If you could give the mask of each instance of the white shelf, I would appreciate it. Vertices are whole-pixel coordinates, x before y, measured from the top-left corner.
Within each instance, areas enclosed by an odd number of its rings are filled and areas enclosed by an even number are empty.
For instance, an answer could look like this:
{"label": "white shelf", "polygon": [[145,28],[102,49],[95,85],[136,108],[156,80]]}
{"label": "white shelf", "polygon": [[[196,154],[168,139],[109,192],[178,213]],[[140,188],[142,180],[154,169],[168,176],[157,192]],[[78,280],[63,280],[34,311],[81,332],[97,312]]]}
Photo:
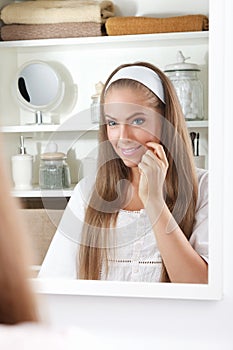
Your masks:
{"label": "white shelf", "polygon": [[36,125],[22,125],[2,126],[0,129],[1,132],[6,133],[20,133],[39,132],[57,132],[88,131],[94,131],[98,130],[98,124],[81,124],[76,126],[75,128],[64,123],[64,124],[39,125],[35,124]]}
{"label": "white shelf", "polygon": [[167,45],[168,40],[170,45],[177,45],[177,42],[181,41],[185,44],[191,45],[189,44],[195,45],[195,40],[198,45],[206,42],[209,36],[209,31],[202,31],[200,32],[188,32],[170,33],[148,34],[129,35],[113,36],[104,36],[88,37],[76,38],[54,39],[21,40],[17,41],[4,41],[0,42],[0,49],[5,48],[21,48],[46,47],[57,46],[55,47],[63,46],[85,46],[85,48],[91,47],[93,50],[93,47],[100,48],[100,45],[104,45],[104,47],[115,47],[119,46],[122,47],[126,46],[128,47],[137,45],[138,46],[148,46],[151,42],[154,45],[157,41],[160,46],[163,45],[163,41]]}
{"label": "white shelf", "polygon": [[30,132],[53,132],[57,130],[59,126],[60,125],[13,125],[11,126],[4,126],[0,128],[1,132],[8,133],[13,133]]}
{"label": "white shelf", "polygon": [[70,189],[51,190],[43,190],[38,187],[35,187],[31,190],[15,190],[13,189],[11,193],[14,197],[25,197],[35,198],[62,197],[70,197],[72,194],[75,184],[73,184]]}
{"label": "white shelf", "polygon": [[[41,132],[60,132],[87,131],[96,131],[99,129],[98,124],[87,124],[77,125],[75,128],[64,123],[65,124],[57,125],[22,125],[8,126],[4,126],[0,128],[0,131],[4,133],[20,133]],[[187,121],[186,123],[188,128],[204,128],[208,127],[208,120],[203,120],[201,121]]]}
{"label": "white shelf", "polygon": [[208,126],[208,120],[199,120],[201,121],[197,120],[199,121],[187,121],[186,124],[188,128],[207,128]]}

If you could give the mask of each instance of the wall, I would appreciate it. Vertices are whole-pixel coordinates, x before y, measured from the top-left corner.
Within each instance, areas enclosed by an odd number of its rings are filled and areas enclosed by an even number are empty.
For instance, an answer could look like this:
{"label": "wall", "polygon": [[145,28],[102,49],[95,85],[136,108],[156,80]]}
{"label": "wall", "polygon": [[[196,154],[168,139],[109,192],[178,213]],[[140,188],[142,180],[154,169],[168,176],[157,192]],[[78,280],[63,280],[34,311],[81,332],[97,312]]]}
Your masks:
{"label": "wall", "polygon": [[[52,295],[42,296],[42,304],[48,308],[45,316],[50,319],[52,323],[62,325],[74,324],[84,328],[93,333],[97,334],[110,344],[109,349],[114,343],[114,348],[141,349],[151,348],[164,349],[198,349],[233,349],[232,319],[233,315],[233,275],[232,271],[233,261],[232,248],[233,244],[232,225],[232,200],[233,196],[232,179],[232,139],[233,121],[231,104],[232,96],[230,84],[233,80],[232,66],[233,54],[231,50],[233,25],[230,15],[233,11],[233,4],[230,0],[226,0],[222,2],[211,0],[211,18],[214,36],[214,46],[213,51],[217,58],[213,62],[216,66],[216,75],[223,75],[223,83],[219,88],[219,97],[226,95],[223,100],[219,99],[219,109],[223,112],[219,116],[224,124],[224,142],[219,144],[222,149],[222,155],[224,159],[224,178],[219,179],[219,185],[223,189],[224,203],[222,222],[222,231],[218,233],[223,236],[223,297],[221,301],[200,301],[124,298],[72,296]],[[214,76],[211,83],[215,83]]]}

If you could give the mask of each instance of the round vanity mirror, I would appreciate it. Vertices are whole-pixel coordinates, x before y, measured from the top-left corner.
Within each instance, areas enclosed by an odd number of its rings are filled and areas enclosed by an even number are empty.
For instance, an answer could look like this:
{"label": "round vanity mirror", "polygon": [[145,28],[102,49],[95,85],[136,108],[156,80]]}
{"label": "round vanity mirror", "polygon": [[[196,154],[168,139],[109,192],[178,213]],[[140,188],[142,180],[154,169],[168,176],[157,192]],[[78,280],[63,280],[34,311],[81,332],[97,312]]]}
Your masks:
{"label": "round vanity mirror", "polygon": [[43,111],[50,110],[56,107],[60,101],[64,93],[63,85],[60,77],[57,71],[55,71],[53,67],[47,63],[39,61],[28,63],[21,68],[18,73],[17,80],[17,85],[18,97],[23,105],[27,108],[31,110],[38,111],[36,110]]}
{"label": "round vanity mirror", "polygon": [[25,124],[59,124],[64,117],[74,108],[77,100],[77,86],[73,81],[73,77],[65,66],[59,62],[53,61],[46,62],[44,61],[34,60],[28,62],[20,67],[16,73],[16,77],[13,83],[13,96],[16,97],[17,101],[23,109],[34,113],[34,120],[31,122],[30,116],[26,113],[26,117],[29,121]]}

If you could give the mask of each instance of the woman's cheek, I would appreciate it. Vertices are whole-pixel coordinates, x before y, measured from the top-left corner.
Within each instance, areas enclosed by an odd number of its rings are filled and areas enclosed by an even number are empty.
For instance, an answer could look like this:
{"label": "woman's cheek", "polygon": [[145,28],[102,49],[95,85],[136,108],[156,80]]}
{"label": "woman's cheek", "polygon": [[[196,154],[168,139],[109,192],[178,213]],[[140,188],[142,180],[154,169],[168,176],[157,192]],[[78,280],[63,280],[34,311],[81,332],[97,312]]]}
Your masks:
{"label": "woman's cheek", "polygon": [[113,145],[114,141],[116,141],[116,137],[115,137],[113,132],[109,131],[111,132],[108,132],[108,139]]}
{"label": "woman's cheek", "polygon": [[114,137],[114,133],[111,131],[107,131],[107,133],[108,139],[111,144],[113,147],[114,148],[116,148],[117,140],[115,135]]}
{"label": "woman's cheek", "polygon": [[146,145],[147,142],[152,141],[152,142],[155,141],[156,137],[151,133],[146,131],[142,131],[141,129],[141,131],[136,134],[138,135],[135,135],[135,138],[139,141],[141,145]]}

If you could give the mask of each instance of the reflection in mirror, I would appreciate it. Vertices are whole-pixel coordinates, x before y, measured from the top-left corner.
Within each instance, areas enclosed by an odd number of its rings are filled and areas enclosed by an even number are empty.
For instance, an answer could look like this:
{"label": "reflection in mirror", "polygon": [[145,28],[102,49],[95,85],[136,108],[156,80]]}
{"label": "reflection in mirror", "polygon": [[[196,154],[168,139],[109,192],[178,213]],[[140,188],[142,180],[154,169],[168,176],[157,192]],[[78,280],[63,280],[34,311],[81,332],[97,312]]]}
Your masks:
{"label": "reflection in mirror", "polygon": [[97,172],[79,182],[69,202],[38,275],[45,278],[58,278],[131,282],[162,282],[200,284],[208,284],[208,171],[195,168],[189,136],[174,88],[168,78],[157,67],[145,62],[138,62],[118,67],[114,74],[110,77],[103,91],[103,105],[101,109]]}
{"label": "reflection in mirror", "polygon": [[[147,296],[160,296],[164,297],[169,294],[171,290],[175,292],[185,290],[185,297],[198,297],[198,295],[194,296],[196,291],[199,290],[203,292],[202,296],[208,298],[212,296],[207,293],[211,291],[212,282],[210,285],[205,275],[203,281],[195,282],[194,278],[188,272],[188,278],[191,277],[194,279],[185,281],[181,283],[172,283],[168,284],[160,283],[152,283],[155,282],[159,282],[161,268],[161,259],[155,260],[152,261],[154,250],[154,239],[153,232],[149,231],[153,234],[150,235],[151,241],[148,240],[145,233],[145,229],[149,219],[145,217],[145,211],[141,211],[142,207],[132,208],[132,206],[120,208],[120,212],[125,214],[125,217],[129,217],[128,213],[131,212],[136,216],[131,218],[131,223],[129,220],[121,221],[121,226],[119,232],[122,239],[118,248],[127,248],[125,243],[131,243],[132,250],[128,250],[130,258],[129,260],[127,255],[124,262],[120,255],[119,260],[118,258],[119,249],[115,255],[110,256],[109,274],[110,278],[108,279],[103,275],[92,278],[87,277],[84,279],[102,279],[109,283],[117,280],[120,284],[116,283],[112,284],[102,283],[95,283],[95,292],[90,291],[92,284],[84,283],[76,280],[78,271],[76,266],[77,260],[76,261],[78,247],[79,243],[82,243],[78,236],[79,227],[81,233],[83,221],[82,217],[83,213],[79,206],[79,200],[84,202],[82,208],[85,207],[89,200],[88,192],[90,192],[91,188],[89,179],[86,179],[86,182],[82,182],[70,201],[66,213],[61,222],[58,234],[57,233],[42,267],[39,277],[42,278],[57,278],[66,279],[66,282],[62,281],[61,283],[63,292],[65,285],[70,286],[70,279],[77,283],[75,294],[78,288],[81,294],[79,287],[86,286],[85,294],[95,294],[108,295],[109,287],[114,285],[114,292],[111,290],[112,295],[118,295],[123,293],[130,290],[131,295],[138,295],[139,290],[143,291],[147,286],[148,290]],[[206,205],[200,205],[198,210],[200,215],[198,219],[199,223],[196,228],[195,238],[192,243],[195,250],[202,259],[198,261],[205,267],[205,261],[208,260],[208,244],[205,238],[207,231],[208,212]],[[116,117],[114,113],[120,109],[133,108],[132,103],[124,104],[115,104],[108,100],[109,104],[105,109],[107,122],[100,125],[101,128],[107,125],[109,138],[112,133],[117,131],[118,119],[119,117],[124,118],[125,113],[120,113]],[[152,127],[151,123],[153,119],[151,114],[151,110],[146,109],[144,105],[139,116],[138,113],[133,121],[134,130],[140,130],[151,135]],[[125,157],[125,161],[129,162],[127,166],[130,168],[130,159],[136,156],[136,148],[134,143],[134,147],[130,147],[123,151]],[[207,174],[204,172],[199,172],[199,185],[199,189],[204,193],[207,186]],[[108,171],[105,177],[108,182],[108,186],[103,186],[104,182],[104,177],[101,177],[99,185],[102,188],[107,188],[109,193],[109,183],[110,175],[111,173],[111,181],[118,171]],[[140,255],[144,243],[146,248],[151,249],[151,253],[147,256],[151,259],[145,258],[145,250],[144,248],[142,256],[145,260],[140,260],[138,270],[135,261],[138,262],[138,251]],[[125,233],[129,232],[127,225],[132,223],[131,237],[129,236],[129,242],[123,241],[126,237]],[[173,138],[164,139],[164,143],[168,149],[169,143]],[[126,273],[119,274],[116,270],[120,268],[120,264],[123,266],[122,270],[126,271]],[[145,267],[151,270],[151,273],[141,274],[140,271],[145,270]],[[128,273],[129,270],[126,264],[131,265],[132,275]],[[158,138],[162,135],[159,134],[159,128],[156,128],[155,131]],[[136,110],[127,109],[127,112],[132,112],[133,117]],[[157,273],[153,276],[154,270],[153,265],[156,265]],[[93,241],[86,243],[91,244],[99,244],[98,239],[97,242]],[[50,280],[50,288],[53,283],[57,286],[57,282]],[[204,204],[206,200],[205,195],[201,199],[202,203]],[[150,288],[147,283],[140,283],[142,282],[152,282]],[[113,89],[110,95],[112,99],[114,96]],[[136,235],[139,234],[135,242],[133,235]],[[147,124],[143,126],[140,125],[147,120]],[[139,225],[139,221],[142,217],[142,225]],[[183,272],[183,268],[179,269],[178,273]],[[117,89],[118,93],[117,97],[119,102],[119,89]],[[129,281],[129,284],[121,283],[121,282]],[[171,297],[178,296],[174,292]],[[124,119],[119,120],[124,125]],[[93,246],[94,248],[103,248],[99,246]],[[110,160],[105,157],[102,161]],[[132,94],[135,99],[137,94]],[[176,161],[182,161],[182,159],[179,160],[175,158]],[[105,144],[103,141],[102,146],[103,148]],[[179,155],[182,154],[185,152],[179,152]],[[137,112],[139,105],[137,102]],[[112,142],[114,147],[114,137]],[[93,205],[91,209],[96,209]],[[161,290],[165,294],[160,294]],[[135,255],[131,258],[134,251]],[[115,264],[114,259],[118,260]],[[167,128],[169,131],[169,122]],[[104,152],[101,153],[104,158]],[[187,182],[190,183],[190,177]],[[118,193],[124,193],[124,190]],[[129,204],[135,205],[135,202]],[[58,290],[54,292],[61,293]],[[106,93],[105,98],[109,95]],[[170,148],[171,153],[174,151]],[[126,97],[124,93],[124,101]],[[75,120],[77,123],[77,115]],[[179,189],[183,192],[183,188]],[[204,216],[206,220],[202,220]],[[97,264],[93,266],[101,266]],[[167,134],[167,133],[164,134],[164,138]],[[124,186],[123,181],[121,186]],[[122,265],[125,261],[125,266]],[[115,149],[117,153],[119,150]],[[93,215],[89,217],[92,219]],[[183,289],[184,283],[186,285]],[[215,291],[213,289],[213,296]],[[101,203],[96,201],[95,203]],[[141,144],[143,143],[141,139]]]}
{"label": "reflection in mirror", "polygon": [[[66,260],[59,250],[59,245],[64,252],[65,246],[61,241],[65,241],[67,249],[74,245],[73,236],[66,240],[66,230],[61,231],[61,235],[56,235],[57,240],[54,240],[47,263],[51,262],[51,274],[56,272],[60,273],[61,280],[57,281],[50,279],[42,281],[39,291],[60,294],[64,293],[71,294],[104,295],[151,297],[164,297],[177,298],[182,297],[186,298],[203,299],[219,298],[221,294],[221,258],[221,252],[217,243],[221,243],[221,227],[220,229],[221,213],[214,209],[222,206],[220,192],[217,180],[217,176],[220,168],[216,161],[219,158],[221,165],[222,157],[216,157],[216,154],[220,155],[219,150],[215,148],[216,152],[212,152],[212,148],[213,144],[211,144],[211,156],[210,160],[211,170],[211,201],[216,201],[211,205],[210,230],[210,264],[208,284],[180,283],[144,283],[136,281],[123,282],[114,280],[114,282],[108,281],[86,281],[75,280],[76,273],[75,260],[77,250],[75,246],[72,254],[67,254],[68,259]],[[223,86],[220,76],[221,75],[212,70],[217,68],[213,63],[217,55],[213,55],[213,48],[212,46],[210,71],[211,79],[216,79],[215,84],[210,84],[209,88],[211,100],[211,136],[220,136],[216,126],[220,126],[219,130],[221,135],[221,126],[219,119],[215,120],[219,116],[216,110],[219,111],[219,98],[215,86]],[[156,46],[156,40],[151,49],[153,52],[151,62],[158,60],[162,67],[168,55],[166,48],[162,47],[161,51],[162,57],[160,61],[160,54],[159,50],[157,55],[154,54],[154,46]],[[122,56],[136,57],[137,61],[140,52],[138,46],[134,51],[130,45],[130,54],[126,51],[122,51],[123,53],[119,60],[122,60]],[[65,273],[67,270],[67,261],[71,260],[72,271],[69,269],[73,275],[70,279],[66,278]],[[105,60],[112,63],[113,58],[112,51],[108,54],[107,50],[103,52],[106,55]],[[177,42],[172,40],[172,45],[167,40],[164,46],[175,46],[175,44],[182,46],[182,40]],[[115,173],[114,171],[106,173],[106,179],[112,184],[112,177]],[[118,128],[115,120],[110,120],[109,125],[113,127],[113,131]],[[198,40],[196,45],[191,45],[193,52],[198,51]],[[81,215],[83,211],[71,210],[70,215],[76,213]],[[146,50],[145,56],[150,58],[150,50]],[[69,203],[73,205],[78,202],[71,199]],[[126,150],[125,154],[130,157],[130,149]],[[45,279],[48,271],[43,275],[43,268],[41,277]],[[100,182],[101,189],[102,191],[104,181]],[[137,123],[140,123],[142,118],[137,118]],[[84,198],[78,190],[76,194]],[[135,252],[140,246],[135,244]],[[87,188],[90,189],[90,184],[87,180]],[[211,137],[212,143],[217,137]],[[137,274],[137,265],[134,273]],[[182,157],[182,152],[177,156]],[[54,257],[55,264],[51,261]],[[84,62],[83,67],[87,70]],[[60,268],[59,263],[63,269],[63,272]],[[124,234],[125,230],[122,230],[122,235]],[[72,227],[72,222],[68,222]],[[119,258],[116,254],[114,258]],[[141,263],[140,268],[144,268]],[[167,13],[167,7],[164,12]],[[65,225],[65,216],[63,222]],[[134,129],[138,128],[137,124]],[[114,269],[113,263],[111,268]],[[183,270],[182,266],[179,270]],[[96,67],[93,68],[96,72]],[[140,214],[136,212],[135,215]],[[73,229],[73,233],[76,234]],[[89,50],[87,53],[90,54]],[[220,199],[220,201],[215,200]]]}
{"label": "reflection in mirror", "polygon": [[30,96],[29,96],[25,82],[25,79],[23,77],[19,77],[18,80],[18,87],[21,94],[24,99],[28,102],[32,101],[31,100]]}

